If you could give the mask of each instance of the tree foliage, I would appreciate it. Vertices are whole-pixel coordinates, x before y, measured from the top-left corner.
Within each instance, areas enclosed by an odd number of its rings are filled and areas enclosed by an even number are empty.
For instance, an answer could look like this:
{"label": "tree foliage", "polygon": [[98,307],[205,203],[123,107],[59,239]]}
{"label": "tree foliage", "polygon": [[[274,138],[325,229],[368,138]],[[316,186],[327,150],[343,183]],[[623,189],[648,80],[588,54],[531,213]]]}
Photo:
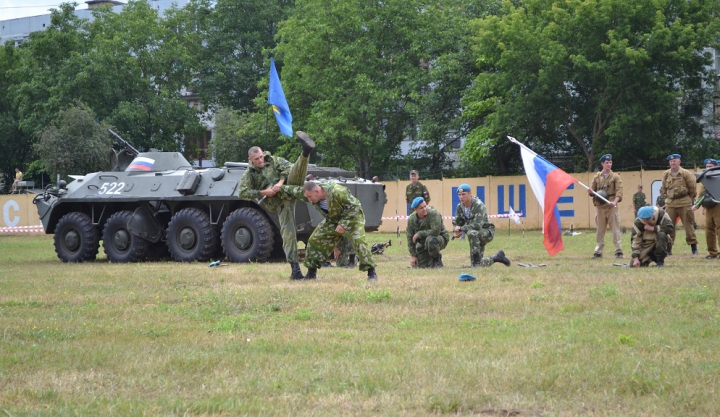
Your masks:
{"label": "tree foliage", "polygon": [[58,174],[64,177],[71,174],[82,174],[110,169],[110,154],[112,142],[108,133],[108,125],[96,122],[96,117],[86,105],[78,104],[59,112],[57,119],[43,130],[35,149],[42,160],[46,171],[50,173],[53,179]]}
{"label": "tree foliage", "polygon": [[531,141],[538,150],[584,155],[588,171],[595,167],[597,155],[610,151],[621,157],[648,159],[665,155],[670,151],[686,151],[686,145],[707,139],[703,118],[683,118],[685,92],[714,87],[709,58],[703,49],[714,44],[718,29],[718,1],[652,0],[567,0],[556,2],[545,0],[526,0],[519,6],[505,1],[501,15],[487,17],[476,22],[478,61],[482,72],[475,80],[475,86],[463,99],[472,128],[465,154],[471,161],[487,157],[489,150],[508,147],[503,138],[507,134]]}

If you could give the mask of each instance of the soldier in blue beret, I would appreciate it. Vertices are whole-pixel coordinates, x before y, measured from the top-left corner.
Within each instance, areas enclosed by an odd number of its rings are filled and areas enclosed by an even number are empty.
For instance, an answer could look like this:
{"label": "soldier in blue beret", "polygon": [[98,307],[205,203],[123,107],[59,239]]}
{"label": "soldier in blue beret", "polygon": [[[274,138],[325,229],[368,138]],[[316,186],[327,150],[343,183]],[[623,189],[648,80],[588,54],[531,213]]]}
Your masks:
{"label": "soldier in blue beret", "polygon": [[484,257],[485,246],[493,240],[495,231],[495,227],[489,220],[486,207],[480,199],[472,196],[469,184],[461,184],[457,189],[458,196],[460,201],[456,208],[455,217],[453,220],[454,229],[453,234],[456,239],[464,233],[468,238],[470,249],[471,266],[476,267],[486,267],[498,262],[510,267],[510,261],[505,255],[504,251],[501,250],[491,257]]}
{"label": "soldier in blue beret", "polygon": [[406,231],[408,248],[411,258],[411,266],[422,268],[439,268],[443,267],[441,251],[445,248],[450,240],[450,236],[443,223],[442,215],[435,208],[429,207],[423,197],[416,197],[411,204],[411,208],[415,211],[409,216]]}
{"label": "soldier in blue beret", "polygon": [[[622,180],[618,174],[612,171],[612,154],[606,154],[601,156],[599,160],[603,169],[594,176],[588,192],[589,196],[594,198],[593,202],[596,208],[596,244],[593,258],[601,258],[603,254],[605,244],[604,239],[607,227],[610,227],[612,234],[615,253],[615,258],[622,258],[623,254],[621,244],[621,234],[620,219],[617,204],[622,200],[623,194],[623,184]],[[596,193],[604,197],[609,203],[601,199],[596,197]]]}
{"label": "soldier in blue beret", "polygon": [[674,229],[672,222],[666,212],[658,207],[644,206],[639,209],[637,217],[633,224],[632,257],[631,267],[649,266],[650,263],[654,261],[657,267],[663,267],[668,248],[672,241],[671,234]]}
{"label": "soldier in blue beret", "polygon": [[[665,204],[665,210],[675,226],[679,217],[682,222],[685,230],[686,238],[686,243],[691,246],[692,255],[697,255],[697,241],[695,231],[693,227],[694,221],[694,213],[692,210],[692,202],[697,195],[695,174],[685,169],[681,168],[681,155],[677,154],[672,154],[667,157],[670,168],[663,175],[660,193],[666,197]],[[675,229],[673,229],[668,254],[672,255],[672,247],[676,234]]]}

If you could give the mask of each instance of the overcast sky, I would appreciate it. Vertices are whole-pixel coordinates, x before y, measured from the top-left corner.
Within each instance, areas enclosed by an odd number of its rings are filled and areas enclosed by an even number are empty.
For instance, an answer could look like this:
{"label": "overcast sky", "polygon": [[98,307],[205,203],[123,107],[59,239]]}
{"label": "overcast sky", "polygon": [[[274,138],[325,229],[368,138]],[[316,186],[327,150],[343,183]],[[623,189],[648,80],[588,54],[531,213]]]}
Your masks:
{"label": "overcast sky", "polygon": [[[49,9],[58,7],[58,6],[65,1],[51,0],[0,0],[0,20],[12,19],[22,17],[41,15],[50,13]],[[87,4],[85,4],[84,0],[75,0],[78,4],[76,10],[87,9]]]}

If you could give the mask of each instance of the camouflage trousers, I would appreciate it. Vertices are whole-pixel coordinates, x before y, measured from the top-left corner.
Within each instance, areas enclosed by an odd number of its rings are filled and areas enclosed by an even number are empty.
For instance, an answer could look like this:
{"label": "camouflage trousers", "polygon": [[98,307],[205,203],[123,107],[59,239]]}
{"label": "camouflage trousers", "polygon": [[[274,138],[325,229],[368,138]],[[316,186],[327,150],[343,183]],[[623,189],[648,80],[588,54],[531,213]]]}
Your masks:
{"label": "camouflage trousers", "polygon": [[306,249],[306,255],[304,264],[308,269],[315,268],[320,268],[326,261],[331,253],[340,243],[343,238],[349,240],[357,255],[357,260],[360,271],[366,271],[375,267],[371,252],[371,248],[366,241],[364,224],[366,223],[363,215],[359,219],[351,224],[344,234],[336,233],[337,224],[324,220],[318,224],[309,239]]}
{"label": "camouflage trousers", "polygon": [[[281,235],[283,243],[283,250],[286,255],[287,262],[292,263],[299,263],[295,217],[295,205],[298,200],[285,194],[277,194],[274,198],[282,198],[283,202],[277,211],[279,219]],[[308,162],[308,158],[301,155],[293,165],[286,181],[286,185],[295,185],[300,186],[304,185],[307,171]]]}
{"label": "camouflage trousers", "polygon": [[495,230],[494,225],[490,224],[491,227],[483,228],[480,230],[471,230],[465,233],[469,242],[470,248],[470,253],[471,261],[476,264],[475,259],[479,260],[479,266],[489,266],[494,263],[491,258],[484,258],[484,253],[486,244],[491,242],[494,238],[494,232]]}
{"label": "camouflage trousers", "polygon": [[429,236],[424,239],[418,239],[415,245],[416,255],[418,262],[416,267],[423,268],[428,268],[432,267],[441,255],[441,251],[446,247],[448,242],[441,236]]}
{"label": "camouflage trousers", "polygon": [[672,246],[673,237],[663,232],[656,233],[648,232],[643,233],[644,238],[639,247],[640,253],[639,259],[642,266],[646,266],[653,261],[657,262],[658,260],[663,261],[667,255],[668,248]]}
{"label": "camouflage trousers", "polygon": [[340,252],[340,256],[336,260],[336,266],[341,267],[348,266],[350,263],[350,255],[354,255],[356,254],[351,241],[347,238],[343,237],[337,247]]}

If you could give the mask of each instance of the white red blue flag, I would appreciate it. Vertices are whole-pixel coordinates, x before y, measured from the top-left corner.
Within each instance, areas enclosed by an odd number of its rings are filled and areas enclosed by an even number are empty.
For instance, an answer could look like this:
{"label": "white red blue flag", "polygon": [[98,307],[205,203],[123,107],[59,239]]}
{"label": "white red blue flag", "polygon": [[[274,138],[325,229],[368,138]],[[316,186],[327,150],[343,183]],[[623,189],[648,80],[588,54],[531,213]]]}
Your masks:
{"label": "white red blue flag", "polygon": [[510,140],[520,146],[524,168],[531,187],[543,211],[543,226],[544,244],[549,254],[553,256],[565,248],[562,241],[561,222],[557,202],[562,193],[573,183],[579,181],[537,154],[513,138],[508,136]]}

